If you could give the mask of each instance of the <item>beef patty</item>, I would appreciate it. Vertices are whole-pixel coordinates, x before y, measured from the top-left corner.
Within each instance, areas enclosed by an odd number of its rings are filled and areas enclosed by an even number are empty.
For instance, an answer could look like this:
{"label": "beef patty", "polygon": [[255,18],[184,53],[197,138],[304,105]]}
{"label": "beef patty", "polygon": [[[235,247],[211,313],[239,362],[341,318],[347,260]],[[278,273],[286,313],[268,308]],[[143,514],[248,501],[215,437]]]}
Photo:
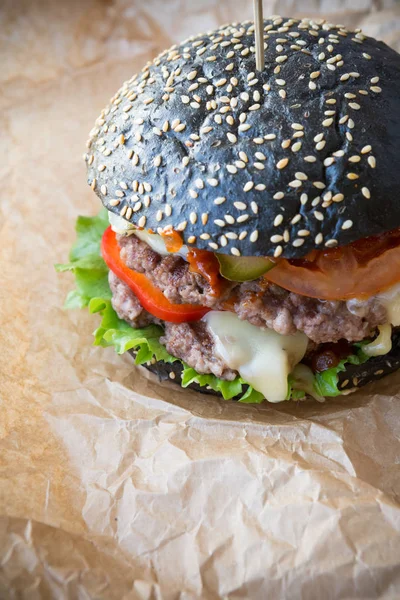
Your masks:
{"label": "beef patty", "polygon": [[335,342],[341,339],[352,341],[359,341],[373,334],[377,326],[386,322],[386,310],[375,297],[363,302],[351,301],[326,301],[299,295],[267,282],[262,277],[254,281],[229,285],[225,288],[222,296],[216,297],[208,283],[201,275],[190,271],[188,263],[181,257],[173,254],[163,257],[134,235],[118,237],[122,259],[127,266],[146,275],[164,294],[172,303],[188,303],[207,306],[216,310],[222,310],[228,301],[230,307],[240,318],[260,327],[268,327],[283,335],[293,334],[298,330],[303,332],[315,343]]}

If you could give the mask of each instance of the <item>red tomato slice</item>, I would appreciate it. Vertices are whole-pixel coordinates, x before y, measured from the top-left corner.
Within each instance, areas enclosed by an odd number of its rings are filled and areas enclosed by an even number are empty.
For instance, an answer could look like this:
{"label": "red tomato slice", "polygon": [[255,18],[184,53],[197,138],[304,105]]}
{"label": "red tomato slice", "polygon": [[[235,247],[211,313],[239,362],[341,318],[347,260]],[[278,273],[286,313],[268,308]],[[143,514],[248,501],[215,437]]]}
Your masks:
{"label": "red tomato slice", "polygon": [[264,276],[267,280],[298,294],[326,300],[343,300],[351,298],[358,298],[365,299],[392,286],[400,281],[400,230],[395,230],[379,236],[369,237],[344,247],[312,252],[302,259],[283,259]]}
{"label": "red tomato slice", "polygon": [[150,313],[154,316],[166,321],[178,323],[196,321],[202,318],[210,309],[205,307],[187,304],[173,304],[166,298],[160,289],[153,285],[145,275],[128,268],[123,262],[120,257],[120,250],[116,238],[115,232],[109,226],[105,231],[102,238],[101,249],[102,255],[109,269],[115,273],[117,277],[126,283],[138,298],[142,306]]}

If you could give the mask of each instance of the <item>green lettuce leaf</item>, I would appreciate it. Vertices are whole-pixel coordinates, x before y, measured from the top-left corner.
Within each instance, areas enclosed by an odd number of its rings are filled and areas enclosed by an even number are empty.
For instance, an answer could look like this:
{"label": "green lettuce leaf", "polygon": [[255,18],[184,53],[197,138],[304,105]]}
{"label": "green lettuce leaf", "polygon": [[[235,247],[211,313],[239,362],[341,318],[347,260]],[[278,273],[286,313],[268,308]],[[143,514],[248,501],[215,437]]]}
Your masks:
{"label": "green lettuce leaf", "polygon": [[69,293],[65,302],[65,308],[82,308],[88,306],[92,298],[98,297],[105,299],[111,299],[111,292],[108,282],[108,269],[101,255],[100,246],[102,234],[108,225],[107,211],[103,209],[96,217],[78,217],[76,224],[77,239],[72,248],[69,255],[70,263],[55,265],[56,271],[60,272],[71,271],[75,276],[76,289]]}
{"label": "green lettuce leaf", "polygon": [[369,358],[362,350],[362,346],[370,342],[367,340],[354,346],[358,348],[356,353],[349,356],[342,360],[337,366],[315,374],[314,388],[319,395],[326,397],[334,397],[342,394],[342,392],[338,389],[339,373],[345,371],[347,364],[359,365],[365,363]]}

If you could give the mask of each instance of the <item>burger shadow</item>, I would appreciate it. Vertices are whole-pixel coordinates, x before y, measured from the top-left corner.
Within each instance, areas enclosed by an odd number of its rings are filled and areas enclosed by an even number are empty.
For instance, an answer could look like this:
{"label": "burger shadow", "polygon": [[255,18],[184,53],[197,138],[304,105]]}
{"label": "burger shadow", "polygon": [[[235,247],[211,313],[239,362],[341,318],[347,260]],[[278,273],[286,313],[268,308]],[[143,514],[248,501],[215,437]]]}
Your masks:
{"label": "burger shadow", "polygon": [[[218,396],[182,388],[173,381],[159,381],[157,376],[142,367],[134,367],[134,372],[127,378],[126,385],[146,396],[149,402],[152,399],[170,404],[187,411],[197,418],[227,421],[234,423],[249,423],[269,425],[293,425],[300,421],[310,420],[320,422],[329,421],[333,418],[349,416],[349,411],[360,410],[367,407],[381,396],[396,396],[400,387],[400,373],[394,373],[382,379],[369,384],[353,393],[335,398],[327,398],[325,402],[319,402],[309,398],[302,401],[290,401],[273,404],[266,402],[257,405],[242,403],[230,400],[224,400]],[[138,381],[143,382],[138,387]]]}

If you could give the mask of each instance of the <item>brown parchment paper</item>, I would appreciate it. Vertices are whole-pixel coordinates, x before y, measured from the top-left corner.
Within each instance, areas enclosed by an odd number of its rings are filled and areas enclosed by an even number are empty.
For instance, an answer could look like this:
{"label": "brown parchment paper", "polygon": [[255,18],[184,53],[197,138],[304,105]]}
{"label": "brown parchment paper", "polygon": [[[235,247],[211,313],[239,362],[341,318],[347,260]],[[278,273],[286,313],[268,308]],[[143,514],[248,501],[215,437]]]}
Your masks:
{"label": "brown parchment paper", "polygon": [[[69,275],[56,275],[52,263],[65,261],[74,233],[74,220],[79,213],[94,214],[100,206],[87,184],[82,160],[86,136],[101,108],[120,85],[161,49],[192,34],[229,21],[251,18],[251,1],[67,0],[63,1],[3,0],[0,4],[0,445],[0,599],[120,599],[271,598],[307,599],[400,597],[400,375],[394,375],[351,396],[325,403],[243,406],[183,391],[172,384],[161,386],[128,358],[91,346],[96,317],[84,311],[66,312],[61,307],[72,282]],[[283,2],[264,1],[265,14],[325,16],[383,38],[400,50],[400,9],[389,0]]]}

